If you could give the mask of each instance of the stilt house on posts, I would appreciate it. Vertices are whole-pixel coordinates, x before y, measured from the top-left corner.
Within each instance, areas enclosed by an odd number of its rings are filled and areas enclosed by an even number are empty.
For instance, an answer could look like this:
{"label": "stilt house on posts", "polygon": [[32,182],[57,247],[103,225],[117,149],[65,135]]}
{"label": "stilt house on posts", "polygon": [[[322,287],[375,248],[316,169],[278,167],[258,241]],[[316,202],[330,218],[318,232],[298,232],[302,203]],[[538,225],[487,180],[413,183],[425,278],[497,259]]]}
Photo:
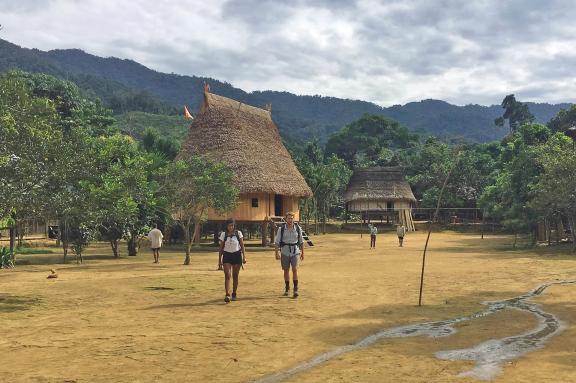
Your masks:
{"label": "stilt house on posts", "polygon": [[403,224],[409,231],[415,231],[412,214],[412,209],[416,200],[408,182],[405,180],[400,167],[371,167],[373,168],[359,169],[355,170],[351,178],[344,196],[347,212],[360,214],[363,220],[383,220],[387,222]]}
{"label": "stilt house on posts", "polygon": [[296,213],[295,221],[299,220],[299,199],[312,196],[312,191],[295,165],[288,151],[283,144],[279,132],[272,119],[270,106],[264,109],[248,105],[241,102],[211,93],[209,88],[205,88],[203,101],[200,110],[191,125],[178,157],[183,159],[191,155],[200,155],[212,160],[223,161],[234,173],[233,183],[240,189],[240,199],[238,207],[233,211],[220,215],[213,211],[208,212],[208,227],[216,228],[223,228],[223,222],[229,217],[233,217],[238,224],[261,224],[263,244],[266,244],[267,232],[273,239],[275,226],[289,210]]}

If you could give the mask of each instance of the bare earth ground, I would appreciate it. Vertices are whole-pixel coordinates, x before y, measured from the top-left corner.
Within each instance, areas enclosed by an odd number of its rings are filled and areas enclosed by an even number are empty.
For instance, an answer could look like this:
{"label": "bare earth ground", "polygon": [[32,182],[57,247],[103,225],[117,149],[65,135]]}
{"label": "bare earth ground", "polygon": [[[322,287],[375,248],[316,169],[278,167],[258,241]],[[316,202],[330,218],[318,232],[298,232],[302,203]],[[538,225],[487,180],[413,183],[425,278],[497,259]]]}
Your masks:
{"label": "bare earth ground", "polygon": [[[296,300],[282,297],[283,285],[280,268],[271,250],[249,249],[247,267],[241,274],[239,301],[223,304],[223,275],[216,271],[216,252],[194,252],[192,266],[182,266],[182,251],[164,251],[159,265],[152,264],[152,256],[145,250],[136,258],[111,259],[109,249],[102,244],[90,249],[85,265],[56,265],[59,279],[46,279],[50,265],[20,266],[14,270],[0,270],[0,382],[247,382],[289,367],[385,328],[428,320],[448,319],[482,310],[480,302],[518,296],[543,283],[560,279],[576,279],[576,256],[555,255],[555,250],[510,250],[510,238],[493,236],[482,240],[476,234],[434,233],[431,239],[423,307],[417,307],[420,264],[425,232],[408,235],[405,248],[399,248],[392,233],[378,236],[378,250],[369,250],[369,237],[352,234],[317,236],[301,268],[301,297]],[[534,327],[537,319],[522,312],[508,310],[486,318],[458,325],[458,334],[443,338],[389,338],[365,349],[343,355],[287,380],[293,382],[473,382],[472,378],[457,378],[458,373],[471,369],[474,363],[436,360],[434,352],[469,347],[492,338],[520,334]],[[576,285],[554,286],[534,300],[566,323],[568,328],[543,348],[506,365],[495,382],[576,382]],[[37,264],[59,254],[20,256]]]}

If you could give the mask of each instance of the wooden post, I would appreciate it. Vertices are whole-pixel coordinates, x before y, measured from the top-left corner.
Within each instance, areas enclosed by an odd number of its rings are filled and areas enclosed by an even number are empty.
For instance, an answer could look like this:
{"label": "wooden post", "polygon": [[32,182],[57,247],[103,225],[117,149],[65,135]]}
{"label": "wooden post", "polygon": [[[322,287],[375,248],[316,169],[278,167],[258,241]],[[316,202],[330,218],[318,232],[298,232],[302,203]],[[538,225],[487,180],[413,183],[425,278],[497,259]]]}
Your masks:
{"label": "wooden post", "polygon": [[268,222],[266,219],[262,222],[261,227],[261,232],[262,246],[266,246],[267,244],[267,236]]}

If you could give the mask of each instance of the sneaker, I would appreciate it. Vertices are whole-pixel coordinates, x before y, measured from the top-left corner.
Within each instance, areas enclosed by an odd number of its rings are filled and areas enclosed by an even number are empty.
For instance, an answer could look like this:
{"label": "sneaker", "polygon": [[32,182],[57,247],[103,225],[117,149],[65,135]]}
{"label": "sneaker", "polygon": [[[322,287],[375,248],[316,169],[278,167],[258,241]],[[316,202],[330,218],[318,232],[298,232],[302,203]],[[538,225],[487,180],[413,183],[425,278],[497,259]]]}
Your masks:
{"label": "sneaker", "polygon": [[232,301],[236,301],[237,300],[237,296],[236,293],[232,293],[231,301],[232,299]]}
{"label": "sneaker", "polygon": [[299,295],[299,294],[298,290],[294,290],[293,297],[293,298],[297,298]]}
{"label": "sneaker", "polygon": [[225,303],[229,303],[230,301],[230,296],[228,295],[226,295],[224,299]]}
{"label": "sneaker", "polygon": [[288,296],[289,294],[289,290],[285,290],[284,294],[282,295],[284,296]]}

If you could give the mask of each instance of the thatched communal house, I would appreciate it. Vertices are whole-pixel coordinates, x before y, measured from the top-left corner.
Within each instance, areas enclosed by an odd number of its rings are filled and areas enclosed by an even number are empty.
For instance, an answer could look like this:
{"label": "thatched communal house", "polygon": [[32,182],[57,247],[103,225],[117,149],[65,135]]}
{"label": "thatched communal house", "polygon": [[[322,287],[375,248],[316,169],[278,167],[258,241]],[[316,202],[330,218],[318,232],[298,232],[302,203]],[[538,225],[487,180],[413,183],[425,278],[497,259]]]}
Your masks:
{"label": "thatched communal house", "polygon": [[299,199],[312,196],[312,191],[296,167],[289,153],[283,144],[279,132],[272,119],[270,110],[247,105],[243,103],[205,91],[203,103],[191,126],[187,137],[182,146],[179,158],[184,158],[188,155],[202,155],[208,158],[224,162],[234,173],[233,183],[240,189],[240,204],[235,210],[224,215],[219,215],[210,210],[208,220],[212,222],[222,222],[228,217],[234,217],[238,223],[264,223],[274,216],[282,216],[289,211],[294,211],[299,220]]}
{"label": "thatched communal house", "polygon": [[412,207],[416,200],[408,182],[405,180],[400,167],[374,167],[365,169],[358,169],[354,171],[344,195],[347,211],[353,213],[361,214],[362,218],[366,220],[375,219],[385,219],[404,224],[409,231],[414,231],[414,226],[412,215]]}

